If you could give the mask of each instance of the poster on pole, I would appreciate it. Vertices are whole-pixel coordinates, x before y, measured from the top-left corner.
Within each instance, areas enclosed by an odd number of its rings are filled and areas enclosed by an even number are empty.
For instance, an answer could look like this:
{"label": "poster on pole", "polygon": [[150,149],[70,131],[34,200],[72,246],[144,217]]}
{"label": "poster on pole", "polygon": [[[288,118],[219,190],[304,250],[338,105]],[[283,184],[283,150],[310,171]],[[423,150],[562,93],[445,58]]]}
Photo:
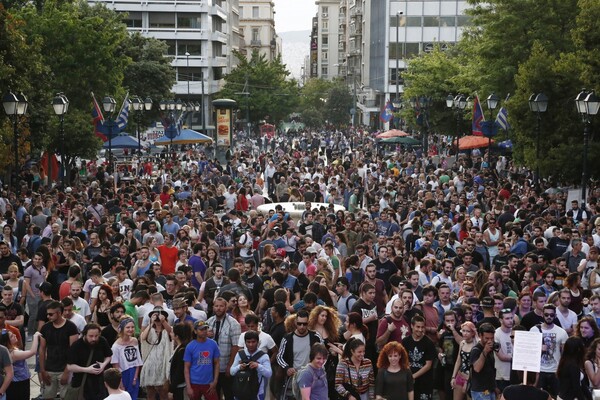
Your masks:
{"label": "poster on pole", "polygon": [[217,146],[228,147],[231,145],[231,109],[220,108],[216,110],[217,116]]}
{"label": "poster on pole", "polygon": [[542,333],[538,332],[524,331],[515,331],[513,350],[512,369],[531,372],[540,372],[542,345]]}

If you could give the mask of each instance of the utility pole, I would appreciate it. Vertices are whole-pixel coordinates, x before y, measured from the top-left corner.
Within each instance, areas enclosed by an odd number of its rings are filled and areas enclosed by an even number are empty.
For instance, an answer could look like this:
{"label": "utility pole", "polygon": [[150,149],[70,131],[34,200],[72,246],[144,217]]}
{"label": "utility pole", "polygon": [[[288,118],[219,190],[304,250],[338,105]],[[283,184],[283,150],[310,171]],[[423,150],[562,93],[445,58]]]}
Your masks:
{"label": "utility pole", "polygon": [[249,94],[248,87],[248,75],[246,75],[245,79],[245,83],[242,92],[237,92],[234,94],[246,96],[246,125],[247,129],[246,132],[248,137],[250,137],[250,125],[251,127],[250,121],[249,100],[250,92]]}

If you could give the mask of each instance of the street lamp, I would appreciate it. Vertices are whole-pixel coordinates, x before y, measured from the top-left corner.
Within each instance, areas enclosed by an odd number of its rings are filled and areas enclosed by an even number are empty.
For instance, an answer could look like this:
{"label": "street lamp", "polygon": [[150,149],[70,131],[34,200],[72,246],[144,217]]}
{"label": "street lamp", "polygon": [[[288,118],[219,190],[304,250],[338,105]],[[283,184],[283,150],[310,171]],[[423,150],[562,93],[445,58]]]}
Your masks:
{"label": "street lamp", "polygon": [[418,114],[417,123],[422,126],[423,140],[423,150],[426,156],[428,153],[428,111],[432,103],[432,98],[425,96],[419,96],[421,97],[411,99],[410,103],[412,107]]}
{"label": "street lamp", "polygon": [[[492,133],[493,131],[493,127],[494,119],[493,112],[497,107],[500,100],[498,96],[494,93],[491,93],[486,100],[488,108],[490,111],[490,121],[492,125]],[[491,156],[491,134],[488,138],[488,168],[492,168],[491,163],[492,163]]]}
{"label": "street lamp", "polygon": [[67,173],[66,158],[65,146],[64,127],[64,117],[68,110],[69,104],[69,100],[62,92],[57,94],[52,101],[52,105],[55,113],[59,118],[60,122],[60,130],[61,150],[60,148],[62,170],[61,175],[61,181],[63,189],[65,188],[65,179]]}
{"label": "street lamp", "polygon": [[447,107],[455,110],[456,118],[456,148],[455,159],[458,160],[459,149],[460,127],[461,117],[467,105],[467,99],[464,95],[460,94],[453,96],[449,94],[446,99],[446,103]]}
{"label": "street lamp", "polygon": [[145,101],[138,97],[134,97],[132,100],[132,108],[136,111],[137,123],[137,130],[138,150],[138,154],[141,158],[142,153],[141,142],[141,129],[140,129],[143,111],[150,111],[152,107],[152,99],[148,96]]}
{"label": "street lamp", "polygon": [[108,114],[108,118],[105,124],[108,124],[109,130],[109,153],[108,164],[110,172],[112,173],[112,144],[113,128],[115,124],[113,118],[113,114],[116,107],[116,103],[115,99],[107,95],[102,101],[104,111]]}
{"label": "street lamp", "polygon": [[14,159],[13,174],[13,186],[15,190],[18,182],[17,180],[19,169],[18,137],[18,121],[19,117],[25,114],[27,110],[28,104],[27,98],[25,97],[23,93],[15,94],[9,90],[3,97],[2,101],[5,112],[13,122],[13,131],[14,135],[13,142]]}
{"label": "street lamp", "polygon": [[593,90],[588,92],[584,88],[577,96],[575,100],[578,111],[581,116],[584,123],[584,146],[583,163],[582,186],[582,208],[586,211],[586,197],[587,175],[587,159],[589,143],[589,138],[591,123],[591,117],[595,116],[598,112],[600,107],[600,99],[595,94]]}
{"label": "street lamp", "polygon": [[539,184],[539,178],[540,174],[539,170],[540,150],[540,141],[541,119],[541,113],[546,112],[548,104],[548,97],[542,93],[532,94],[529,98],[529,106],[531,111],[535,113],[537,117],[536,136],[536,169],[534,183],[537,188]]}
{"label": "street lamp", "polygon": [[175,136],[178,136],[180,129],[178,121],[182,118],[183,114],[189,111],[187,103],[181,102],[183,101],[180,98],[176,101],[171,100],[167,101],[162,100],[159,104],[160,111],[168,111],[168,116],[163,120],[168,123],[164,128],[165,135],[170,139],[170,151],[173,152],[173,140]]}

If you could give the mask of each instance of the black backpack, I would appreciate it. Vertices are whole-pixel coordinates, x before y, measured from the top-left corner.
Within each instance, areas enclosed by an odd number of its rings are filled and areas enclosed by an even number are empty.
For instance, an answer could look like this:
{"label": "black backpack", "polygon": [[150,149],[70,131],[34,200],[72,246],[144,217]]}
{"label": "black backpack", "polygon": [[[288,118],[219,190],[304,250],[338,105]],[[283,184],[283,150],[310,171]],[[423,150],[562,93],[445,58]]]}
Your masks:
{"label": "black backpack", "polygon": [[364,273],[362,269],[360,268],[356,269],[352,268],[348,268],[351,274],[349,281],[349,290],[352,294],[357,295],[359,294],[360,287],[361,285],[364,281]]}
{"label": "black backpack", "polygon": [[[256,400],[262,380],[259,381],[257,369],[244,368],[244,370],[240,369],[236,375],[232,377],[232,391],[234,396],[239,400]],[[246,354],[244,350],[239,350],[238,353],[242,363],[248,364],[252,361],[256,361],[262,357],[265,353],[262,351],[257,351],[250,359]]]}

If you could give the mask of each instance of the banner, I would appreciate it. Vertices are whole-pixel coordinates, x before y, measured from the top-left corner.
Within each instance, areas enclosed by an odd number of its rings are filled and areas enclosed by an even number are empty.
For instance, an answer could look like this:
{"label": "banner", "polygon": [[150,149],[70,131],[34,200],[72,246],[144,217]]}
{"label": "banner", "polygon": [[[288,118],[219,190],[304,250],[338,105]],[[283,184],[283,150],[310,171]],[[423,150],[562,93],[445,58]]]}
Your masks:
{"label": "banner", "polygon": [[231,109],[225,109],[221,108],[217,110],[217,146],[230,147],[231,143]]}

